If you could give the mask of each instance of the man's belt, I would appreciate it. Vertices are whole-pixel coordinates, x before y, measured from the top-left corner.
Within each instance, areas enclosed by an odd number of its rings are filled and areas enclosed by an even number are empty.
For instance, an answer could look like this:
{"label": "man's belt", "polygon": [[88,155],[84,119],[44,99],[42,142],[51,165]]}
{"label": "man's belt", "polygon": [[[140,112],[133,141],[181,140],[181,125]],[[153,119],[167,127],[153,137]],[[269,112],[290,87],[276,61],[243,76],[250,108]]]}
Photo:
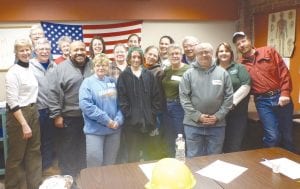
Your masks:
{"label": "man's belt", "polygon": [[260,97],[258,96],[265,97],[271,97],[280,93],[280,90],[278,89],[274,90],[273,90],[260,94],[255,94],[256,97]]}

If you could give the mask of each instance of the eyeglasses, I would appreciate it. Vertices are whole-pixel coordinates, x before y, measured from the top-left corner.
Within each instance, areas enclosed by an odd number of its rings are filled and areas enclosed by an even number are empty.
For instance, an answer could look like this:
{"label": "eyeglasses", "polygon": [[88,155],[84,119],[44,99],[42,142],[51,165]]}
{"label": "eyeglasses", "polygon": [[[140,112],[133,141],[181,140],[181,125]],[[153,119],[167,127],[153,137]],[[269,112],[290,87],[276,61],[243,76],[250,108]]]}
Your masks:
{"label": "eyeglasses", "polygon": [[198,56],[210,55],[213,53],[210,51],[200,51],[195,54]]}
{"label": "eyeglasses", "polygon": [[43,51],[50,51],[50,48],[39,48],[36,50]]}
{"label": "eyeglasses", "polygon": [[103,67],[108,67],[110,65],[106,64],[97,64],[94,66],[98,68]]}
{"label": "eyeglasses", "polygon": [[42,32],[38,32],[36,33],[31,33],[31,36],[41,36],[45,34]]}
{"label": "eyeglasses", "polygon": [[189,49],[193,48],[198,44],[196,43],[192,44],[184,44],[183,47],[185,49]]}
{"label": "eyeglasses", "polygon": [[182,54],[181,52],[169,52],[168,55],[171,56],[178,56]]}
{"label": "eyeglasses", "polygon": [[115,51],[115,53],[122,54],[126,53],[126,51]]}

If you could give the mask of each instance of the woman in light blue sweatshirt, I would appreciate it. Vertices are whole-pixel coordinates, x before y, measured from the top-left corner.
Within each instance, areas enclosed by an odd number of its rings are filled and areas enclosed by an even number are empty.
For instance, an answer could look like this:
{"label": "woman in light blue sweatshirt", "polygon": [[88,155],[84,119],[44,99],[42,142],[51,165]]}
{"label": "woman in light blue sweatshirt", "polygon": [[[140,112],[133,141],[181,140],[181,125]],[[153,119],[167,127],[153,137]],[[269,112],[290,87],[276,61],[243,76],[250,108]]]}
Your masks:
{"label": "woman in light blue sweatshirt", "polygon": [[91,167],[111,164],[115,163],[120,144],[120,138],[121,126],[123,123],[123,116],[117,104],[117,98],[116,81],[114,78],[107,76],[109,68],[109,59],[101,53],[93,59],[94,65],[94,70],[95,74],[85,79],[82,84],[79,93],[79,105],[83,113],[84,121],[84,132],[86,136],[86,149],[87,167]]}

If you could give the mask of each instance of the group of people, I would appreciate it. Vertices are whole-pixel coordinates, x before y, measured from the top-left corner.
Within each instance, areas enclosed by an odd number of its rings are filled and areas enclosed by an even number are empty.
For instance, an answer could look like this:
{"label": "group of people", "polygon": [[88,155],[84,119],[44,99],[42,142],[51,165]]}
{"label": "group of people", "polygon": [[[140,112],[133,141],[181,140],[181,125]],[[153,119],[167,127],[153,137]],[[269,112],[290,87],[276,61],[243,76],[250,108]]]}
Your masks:
{"label": "group of people", "polygon": [[[143,51],[140,45],[141,38],[135,34],[128,36],[128,44],[117,44],[114,48],[114,60],[110,60],[105,54],[105,42],[101,36],[95,36],[91,41],[88,55],[85,44],[81,41],[73,41],[67,36],[62,37],[58,42],[63,54],[53,61],[50,42],[45,38],[41,27],[33,27],[30,32],[31,41],[24,39],[16,39],[14,49],[17,61],[8,71],[6,77],[6,92],[8,111],[7,127],[8,135],[8,154],[5,179],[6,188],[20,188],[25,185],[30,189],[38,188],[43,176],[48,173],[67,174],[76,178],[82,168],[126,162],[132,162],[173,157],[175,152],[175,139],[179,133],[183,134],[186,140],[187,157],[192,157],[240,150],[247,125],[247,115],[249,95],[253,94],[260,119],[263,123],[264,133],[263,141],[266,148],[280,145],[293,152],[292,137],[292,123],[293,105],[290,95],[292,87],[290,75],[288,70],[279,54],[270,47],[254,48],[250,40],[244,32],[236,32],[233,36],[233,42],[241,55],[240,63],[235,62],[233,50],[227,42],[220,43],[214,52],[212,44],[199,42],[195,36],[186,36],[180,46],[169,36],[162,36],[159,41],[159,47],[149,46]],[[54,159],[58,160],[58,170],[54,169]]]}

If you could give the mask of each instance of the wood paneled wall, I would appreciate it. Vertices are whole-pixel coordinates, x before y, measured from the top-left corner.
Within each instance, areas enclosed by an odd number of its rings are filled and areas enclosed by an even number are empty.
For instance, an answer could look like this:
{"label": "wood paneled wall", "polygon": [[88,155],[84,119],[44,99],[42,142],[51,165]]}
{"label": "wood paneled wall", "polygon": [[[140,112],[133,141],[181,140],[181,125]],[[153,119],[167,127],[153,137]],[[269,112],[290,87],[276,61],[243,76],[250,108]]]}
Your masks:
{"label": "wood paneled wall", "polygon": [[12,1],[4,0],[1,2],[0,13],[0,21],[37,21],[41,20],[64,21],[82,21],[105,20],[128,20],[132,19],[151,20],[201,20],[205,21],[210,20],[238,20],[238,0],[188,0],[190,1],[182,0],[50,0],[18,0]]}

